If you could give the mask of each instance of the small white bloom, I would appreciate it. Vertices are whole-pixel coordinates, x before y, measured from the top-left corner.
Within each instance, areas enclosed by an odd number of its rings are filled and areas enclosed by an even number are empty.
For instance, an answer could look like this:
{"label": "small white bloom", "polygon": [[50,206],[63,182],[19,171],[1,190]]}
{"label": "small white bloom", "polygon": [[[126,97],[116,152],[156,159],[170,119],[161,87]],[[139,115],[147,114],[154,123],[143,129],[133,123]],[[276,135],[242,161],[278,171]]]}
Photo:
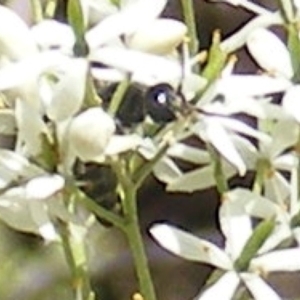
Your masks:
{"label": "small white bloom", "polygon": [[289,79],[293,76],[293,70],[291,60],[287,48],[283,42],[273,33],[269,30],[260,28],[251,32],[248,37],[246,44],[250,53],[262,69],[263,69],[270,73],[270,74],[282,76]]}

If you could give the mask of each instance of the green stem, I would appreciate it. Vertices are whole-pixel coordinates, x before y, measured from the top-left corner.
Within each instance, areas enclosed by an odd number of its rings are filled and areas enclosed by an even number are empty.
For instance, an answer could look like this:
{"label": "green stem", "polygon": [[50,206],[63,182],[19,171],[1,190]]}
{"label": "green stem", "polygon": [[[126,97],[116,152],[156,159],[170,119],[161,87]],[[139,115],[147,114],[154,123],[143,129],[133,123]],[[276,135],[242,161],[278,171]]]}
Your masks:
{"label": "green stem", "polygon": [[135,183],[135,187],[138,188],[139,188],[152,171],[155,165],[165,154],[169,147],[169,144],[167,143],[161,147],[153,158],[149,161],[143,164],[142,165],[140,168],[138,168],[134,174],[134,176],[133,180]]}
{"label": "green stem", "polygon": [[120,83],[117,88],[113,96],[109,106],[108,112],[113,115],[115,115],[123,99],[127,89],[128,89],[129,84],[129,80],[127,79],[126,79]]}
{"label": "green stem", "polygon": [[[103,219],[117,227],[121,229],[125,228],[124,227],[124,222],[123,218],[107,210],[99,205],[94,201],[78,191],[76,191],[76,199],[82,203],[87,209],[87,210],[92,212],[97,216]],[[75,187],[74,190],[75,192]]]}
{"label": "green stem", "polygon": [[[87,270],[87,262],[85,250],[84,238],[78,238],[80,233],[76,234],[76,227],[72,224],[63,224],[59,224],[60,234],[62,239],[62,243],[66,259],[72,273],[72,283],[76,300],[94,300],[95,296],[91,289],[89,278]],[[81,228],[77,229],[80,230]]]}
{"label": "green stem", "polygon": [[199,43],[197,31],[197,28],[195,20],[195,11],[194,9],[193,0],[181,0],[182,9],[185,22],[188,28],[188,34],[190,39],[189,48],[191,55],[193,56],[198,52],[199,48]]}
{"label": "green stem", "polygon": [[42,5],[40,0],[31,0],[31,6],[32,10],[33,20],[34,23],[38,23],[43,20],[43,12]]}
{"label": "green stem", "polygon": [[153,285],[145,250],[141,232],[140,231],[138,216],[137,207],[137,191],[132,184],[124,188],[124,205],[126,206],[127,218],[127,222],[125,227],[125,231],[133,257],[138,279],[141,294],[144,300],[156,300],[155,290]]}

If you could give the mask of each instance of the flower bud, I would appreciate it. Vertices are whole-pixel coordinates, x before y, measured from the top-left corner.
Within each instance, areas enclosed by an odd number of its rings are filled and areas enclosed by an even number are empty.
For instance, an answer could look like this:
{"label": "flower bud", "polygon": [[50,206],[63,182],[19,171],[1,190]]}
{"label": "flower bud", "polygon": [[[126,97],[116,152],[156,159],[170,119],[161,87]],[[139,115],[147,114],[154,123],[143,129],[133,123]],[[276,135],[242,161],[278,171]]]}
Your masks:
{"label": "flower bud", "polygon": [[127,42],[130,48],[155,54],[164,55],[172,52],[182,41],[187,32],[187,28],[185,24],[179,21],[170,19],[157,19],[153,21],[148,23],[140,28],[133,34],[127,38]]}
{"label": "flower bud", "polygon": [[70,146],[73,152],[83,161],[89,161],[103,153],[115,131],[116,127],[113,119],[99,107],[95,107],[87,110],[82,113],[73,119],[70,125],[69,132],[69,138]]}

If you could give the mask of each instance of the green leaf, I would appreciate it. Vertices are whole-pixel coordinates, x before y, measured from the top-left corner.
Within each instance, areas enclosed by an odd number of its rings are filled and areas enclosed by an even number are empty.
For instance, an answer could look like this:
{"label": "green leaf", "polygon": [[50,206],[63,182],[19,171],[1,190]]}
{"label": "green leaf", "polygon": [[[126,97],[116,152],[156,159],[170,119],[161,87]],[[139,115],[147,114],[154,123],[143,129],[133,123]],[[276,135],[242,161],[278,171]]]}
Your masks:
{"label": "green leaf", "polygon": [[262,221],[259,225],[257,225],[251,236],[248,240],[243,249],[239,257],[235,262],[235,266],[236,270],[241,271],[245,271],[247,270],[252,259],[257,253],[266,240],[270,235],[274,229],[275,225],[275,221],[274,218]]}

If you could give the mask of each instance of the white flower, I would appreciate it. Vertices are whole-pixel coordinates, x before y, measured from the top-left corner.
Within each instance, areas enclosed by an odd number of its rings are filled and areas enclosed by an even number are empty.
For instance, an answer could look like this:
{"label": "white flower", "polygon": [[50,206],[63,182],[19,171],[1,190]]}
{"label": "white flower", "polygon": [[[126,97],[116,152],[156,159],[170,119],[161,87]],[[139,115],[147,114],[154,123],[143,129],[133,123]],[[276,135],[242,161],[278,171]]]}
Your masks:
{"label": "white flower", "polygon": [[[261,28],[258,29],[254,30],[249,34],[246,44],[250,53],[261,68],[265,70],[271,74],[278,76],[282,76],[290,80],[294,74],[290,56],[286,46],[276,35],[269,30]],[[272,55],[269,54],[272,53]]]}
{"label": "white flower", "polygon": [[[240,282],[244,284],[255,299],[274,299],[279,300],[280,298],[276,293],[259,275],[264,275],[263,268],[267,271],[277,270],[285,270],[290,269],[277,262],[277,267],[271,264],[270,256],[266,256],[252,257],[249,262],[248,268],[239,270],[236,264],[248,240],[252,235],[253,231],[251,219],[250,215],[265,219],[269,219],[276,216],[279,211],[279,207],[266,198],[262,197],[243,189],[237,189],[227,193],[223,196],[223,200],[219,214],[221,230],[225,237],[225,249],[223,250],[208,241],[198,238],[186,232],[171,226],[164,224],[156,224],[149,230],[155,239],[165,248],[175,254],[183,258],[204,263],[209,264],[225,271],[224,275],[213,284],[198,297],[199,300],[215,299],[222,295],[222,299],[232,300]],[[297,253],[288,259],[288,253],[293,253],[286,249],[285,261],[291,264]],[[271,253],[279,256],[283,254],[278,250]],[[296,264],[295,269],[299,269],[300,264]]]}
{"label": "white flower", "polygon": [[121,9],[117,12],[107,17],[97,25],[86,33],[86,39],[92,51],[99,46],[107,45],[112,42],[120,42],[119,38],[123,35],[125,36],[125,42],[130,48],[153,53],[164,54],[172,53],[178,44],[182,42],[183,38],[187,32],[187,29],[184,23],[170,19],[158,19],[158,17],[164,8],[167,2],[166,0],[159,0],[155,1],[147,0],[137,0],[137,1],[126,3],[126,1],[121,1]]}
{"label": "white flower", "polygon": [[64,179],[59,174],[48,174],[40,168],[32,164],[25,158],[11,151],[0,149],[1,156],[0,163],[1,175],[0,184],[1,188],[0,195],[0,219],[12,227],[18,230],[32,232],[41,235],[46,241],[58,240],[58,235],[52,220],[53,216],[69,222],[71,218],[67,211],[60,193],[64,187],[65,183]]}

